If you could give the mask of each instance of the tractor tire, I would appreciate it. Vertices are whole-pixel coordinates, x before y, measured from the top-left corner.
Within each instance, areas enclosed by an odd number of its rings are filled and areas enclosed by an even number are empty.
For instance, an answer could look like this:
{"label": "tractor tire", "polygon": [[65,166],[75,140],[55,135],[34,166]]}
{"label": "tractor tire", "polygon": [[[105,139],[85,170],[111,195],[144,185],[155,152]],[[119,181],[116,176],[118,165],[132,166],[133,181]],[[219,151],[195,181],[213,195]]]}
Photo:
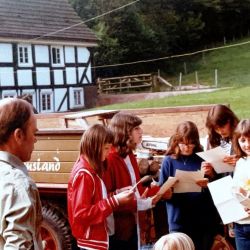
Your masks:
{"label": "tractor tire", "polygon": [[45,203],[42,207],[43,220],[42,225],[41,232],[44,249],[45,250],[73,250],[73,244],[74,240],[73,239],[68,221],[64,214],[60,211],[59,207],[53,204],[49,203]]}

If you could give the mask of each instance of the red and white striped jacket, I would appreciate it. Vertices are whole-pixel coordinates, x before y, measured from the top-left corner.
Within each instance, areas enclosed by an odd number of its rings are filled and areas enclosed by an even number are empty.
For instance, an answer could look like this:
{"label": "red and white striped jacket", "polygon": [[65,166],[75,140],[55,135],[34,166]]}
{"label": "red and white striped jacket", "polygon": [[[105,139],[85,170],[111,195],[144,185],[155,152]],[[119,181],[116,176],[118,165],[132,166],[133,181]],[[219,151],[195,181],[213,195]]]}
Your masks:
{"label": "red and white striped jacket", "polygon": [[83,248],[101,250],[108,250],[108,232],[106,219],[119,204],[115,196],[107,198],[103,198],[102,181],[94,170],[83,157],[80,157],[73,167],[68,185],[67,196],[69,222],[71,226],[73,236],[76,238],[78,247]]}

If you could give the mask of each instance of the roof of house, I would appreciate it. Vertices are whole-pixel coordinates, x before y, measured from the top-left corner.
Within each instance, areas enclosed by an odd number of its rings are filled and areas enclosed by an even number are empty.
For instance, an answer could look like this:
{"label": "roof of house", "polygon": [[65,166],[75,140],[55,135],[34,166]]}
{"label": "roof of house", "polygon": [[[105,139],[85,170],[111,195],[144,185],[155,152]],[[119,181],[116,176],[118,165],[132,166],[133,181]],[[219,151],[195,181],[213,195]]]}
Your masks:
{"label": "roof of house", "polygon": [[86,26],[68,2],[68,0],[0,0],[0,38],[25,39],[29,39],[45,41],[52,40],[70,42],[91,43],[89,44],[96,45],[97,39],[93,32]]}

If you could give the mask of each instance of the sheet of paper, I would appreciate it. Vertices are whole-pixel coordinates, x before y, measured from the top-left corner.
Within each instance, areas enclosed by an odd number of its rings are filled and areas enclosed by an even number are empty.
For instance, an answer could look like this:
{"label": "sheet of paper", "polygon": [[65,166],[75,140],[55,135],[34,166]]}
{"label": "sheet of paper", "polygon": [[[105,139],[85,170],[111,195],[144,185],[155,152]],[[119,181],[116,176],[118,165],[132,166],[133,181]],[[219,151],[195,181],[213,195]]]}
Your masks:
{"label": "sheet of paper", "polygon": [[231,172],[234,170],[234,167],[231,165],[223,162],[224,157],[227,156],[228,156],[220,146],[217,147],[203,152],[201,152],[195,153],[199,156],[206,161],[212,164],[213,167],[216,172],[216,173],[220,173]]}
{"label": "sheet of paper", "polygon": [[177,179],[176,177],[169,177],[167,181],[163,184],[158,192],[158,194],[163,194],[169,189],[176,183]]}
{"label": "sheet of paper", "polygon": [[197,180],[201,180],[204,176],[204,172],[200,171],[190,171],[176,170],[176,172],[175,176],[178,180],[178,181],[174,187],[174,193],[178,193],[195,192],[201,192],[201,187],[198,185],[196,183]]}
{"label": "sheet of paper", "polygon": [[208,184],[208,187],[215,205],[217,209],[224,224],[229,224],[227,223],[235,222],[244,218],[248,217],[248,215],[244,209],[244,208],[232,193],[233,181],[231,176],[227,176],[212,182]]}

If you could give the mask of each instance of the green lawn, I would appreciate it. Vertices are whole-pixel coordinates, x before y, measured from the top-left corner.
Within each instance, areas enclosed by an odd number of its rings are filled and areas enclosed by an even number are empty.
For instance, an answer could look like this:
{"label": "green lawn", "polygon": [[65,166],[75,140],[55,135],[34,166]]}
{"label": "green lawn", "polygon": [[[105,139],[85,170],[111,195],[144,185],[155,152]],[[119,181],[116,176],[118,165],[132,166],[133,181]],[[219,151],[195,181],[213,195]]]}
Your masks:
{"label": "green lawn", "polygon": [[[185,84],[190,84],[195,82],[195,71],[197,71],[200,84],[210,85],[210,86],[214,85],[214,81],[215,69],[217,69],[218,75],[218,83],[220,87],[233,86],[246,86],[250,84],[250,43],[246,43],[241,45],[234,47],[225,48],[208,52],[201,53],[193,56],[189,56],[182,58],[178,68],[183,73],[183,62],[185,62],[187,70],[188,71],[186,75],[183,74],[182,82],[185,86]],[[172,84],[178,85],[178,73],[174,76],[170,77],[169,80]],[[244,38],[246,39],[239,40],[234,43],[226,44],[227,45],[241,44],[250,40],[250,38]],[[164,72],[164,68],[162,71]]]}
{"label": "green lawn", "polygon": [[139,108],[162,107],[179,106],[190,105],[194,105],[211,104],[222,103],[229,104],[233,111],[241,118],[250,118],[250,86],[248,87],[236,87],[228,89],[220,90],[214,92],[208,93],[192,94],[188,94],[176,96],[167,97],[159,99],[147,100],[119,104],[115,104],[103,107],[103,109],[128,109]]}

